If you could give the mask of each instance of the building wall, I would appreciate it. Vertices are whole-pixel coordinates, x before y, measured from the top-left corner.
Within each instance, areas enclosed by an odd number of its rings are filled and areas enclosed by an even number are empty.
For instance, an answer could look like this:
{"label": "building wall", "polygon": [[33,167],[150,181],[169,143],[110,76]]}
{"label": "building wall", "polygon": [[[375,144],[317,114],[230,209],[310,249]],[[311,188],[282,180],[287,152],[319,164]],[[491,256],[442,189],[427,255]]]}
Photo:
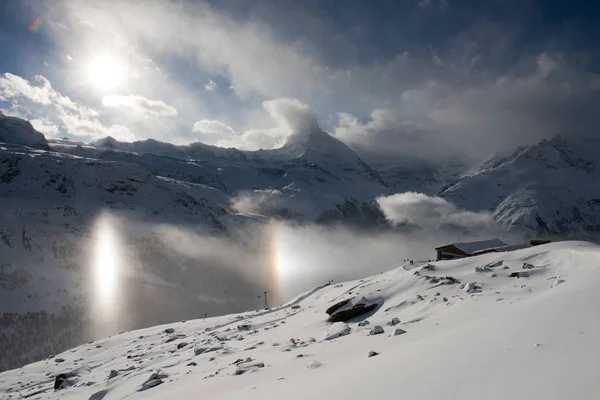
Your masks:
{"label": "building wall", "polygon": [[456,247],[452,245],[448,245],[450,246],[445,246],[437,249],[437,258],[438,262],[439,260],[459,258],[465,257],[469,255]]}

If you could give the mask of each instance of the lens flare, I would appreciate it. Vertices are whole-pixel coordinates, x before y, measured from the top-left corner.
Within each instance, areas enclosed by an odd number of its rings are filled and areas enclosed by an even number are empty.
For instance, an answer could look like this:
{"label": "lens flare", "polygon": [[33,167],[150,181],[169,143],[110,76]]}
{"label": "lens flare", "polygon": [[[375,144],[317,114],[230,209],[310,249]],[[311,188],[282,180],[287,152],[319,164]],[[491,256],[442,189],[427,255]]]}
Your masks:
{"label": "lens flare", "polygon": [[96,275],[99,292],[100,297],[105,300],[109,299],[113,296],[116,283],[117,262],[116,257],[116,249],[112,229],[106,221],[102,221],[99,230],[98,237],[96,261]]}
{"label": "lens flare", "polygon": [[42,22],[40,18],[38,17],[34,19],[29,26],[29,31],[33,33],[37,33],[40,32],[42,24]]}
{"label": "lens flare", "polygon": [[97,220],[94,228],[93,243],[94,247],[93,256],[93,292],[94,313],[100,323],[107,327],[117,320],[119,310],[120,280],[122,273],[121,257],[119,249],[119,236],[118,238],[116,219],[108,214],[103,214]]}

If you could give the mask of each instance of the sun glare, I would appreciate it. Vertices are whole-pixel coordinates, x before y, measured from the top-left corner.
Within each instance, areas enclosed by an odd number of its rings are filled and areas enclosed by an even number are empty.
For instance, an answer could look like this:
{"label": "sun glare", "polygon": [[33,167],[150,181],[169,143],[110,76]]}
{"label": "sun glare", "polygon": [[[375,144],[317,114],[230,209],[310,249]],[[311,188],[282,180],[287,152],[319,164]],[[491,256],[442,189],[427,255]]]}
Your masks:
{"label": "sun glare", "polygon": [[102,54],[91,58],[87,66],[87,77],[90,84],[95,87],[102,90],[112,90],[119,86],[124,82],[126,75],[126,69],[122,61],[109,54]]}

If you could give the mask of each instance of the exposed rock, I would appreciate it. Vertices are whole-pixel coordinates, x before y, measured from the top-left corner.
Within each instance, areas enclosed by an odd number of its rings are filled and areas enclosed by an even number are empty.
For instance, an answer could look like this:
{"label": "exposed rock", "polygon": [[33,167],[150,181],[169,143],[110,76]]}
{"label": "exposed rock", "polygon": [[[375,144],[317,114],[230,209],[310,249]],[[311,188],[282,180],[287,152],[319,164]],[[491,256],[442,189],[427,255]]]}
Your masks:
{"label": "exposed rock", "polygon": [[365,320],[358,323],[359,328],[360,327],[362,327],[370,324],[371,323],[367,320]]}
{"label": "exposed rock", "polygon": [[240,375],[246,372],[259,369],[264,367],[264,363],[263,362],[255,361],[249,361],[251,362],[246,362],[238,364],[236,370],[235,375]]}
{"label": "exposed rock", "polygon": [[535,267],[535,266],[529,263],[524,263],[522,267],[522,269],[534,269]]}
{"label": "exposed rock", "polygon": [[139,391],[143,391],[154,387],[159,385],[163,383],[163,379],[164,379],[168,377],[168,375],[160,373],[153,373],[142,385],[142,386],[139,390]]}
{"label": "exposed rock", "polygon": [[326,311],[327,314],[329,315],[333,314],[336,310],[345,305],[350,301],[350,299],[346,299],[346,300],[341,301],[329,307]]}
{"label": "exposed rock", "polygon": [[249,324],[240,324],[242,325],[238,325],[237,328],[240,331],[249,331],[251,327],[250,326]]}
{"label": "exposed rock", "polygon": [[354,306],[350,309],[344,310],[337,312],[330,316],[329,321],[332,322],[336,322],[340,321],[345,322],[364,314],[365,314],[373,310],[377,307],[376,303],[367,305],[365,304],[358,304]]}
{"label": "exposed rock", "polygon": [[518,272],[513,272],[508,276],[511,277],[517,277],[518,279],[524,277],[528,277],[530,276],[529,272],[525,271],[516,271]]}
{"label": "exposed rock", "polygon": [[174,333],[175,330],[172,328],[168,328],[164,330],[165,333],[170,334]]}
{"label": "exposed rock", "polygon": [[140,391],[143,391],[154,387],[159,385],[163,383],[163,380],[159,378],[155,379],[149,380],[143,383],[141,389],[140,387]]}
{"label": "exposed rock", "polygon": [[394,326],[400,324],[401,321],[396,317],[395,316],[392,320],[387,323],[387,325],[392,326]]}
{"label": "exposed rock", "polygon": [[193,361],[189,363],[185,366],[197,366],[197,363]]}
{"label": "exposed rock", "polygon": [[63,382],[64,384],[67,380],[67,378],[66,374],[59,374],[55,379],[54,389],[57,390],[61,389],[63,386]]}
{"label": "exposed rock", "polygon": [[406,331],[400,328],[396,328],[393,335],[394,336],[402,335],[402,334],[406,333]]}
{"label": "exposed rock", "polygon": [[194,354],[197,356],[205,352],[207,349],[206,347],[203,347],[199,348],[195,348],[194,350]]}
{"label": "exposed rock", "polygon": [[187,336],[184,334],[178,334],[170,337],[165,341],[165,343],[169,343],[175,341],[175,340],[184,338]]}
{"label": "exposed rock", "polygon": [[63,358],[56,358],[54,361],[57,363],[61,363],[65,361]]}
{"label": "exposed rock", "polygon": [[178,344],[177,347],[178,350],[183,348],[187,346],[189,344],[186,342],[182,342]]}
{"label": "exposed rock", "polygon": [[302,307],[299,305],[294,305],[290,308],[295,310],[297,309],[299,309]]}
{"label": "exposed rock", "polygon": [[370,352],[369,350],[368,356],[369,358],[374,356],[379,355],[379,353],[371,350]]}
{"label": "exposed rock", "polygon": [[330,316],[328,320],[330,322],[346,322],[361,315],[365,314],[375,309],[379,305],[376,303],[371,303],[365,298],[364,297],[354,300],[345,300],[342,302],[337,303],[326,311]]}
{"label": "exposed rock", "polygon": [[114,370],[111,370],[109,374],[108,379],[111,379],[117,376],[118,376],[119,372],[118,371],[113,369]]}
{"label": "exposed rock", "polygon": [[108,390],[104,389],[106,390],[103,390],[96,392],[90,396],[88,400],[99,400],[103,399],[108,392]]}
{"label": "exposed rock", "polygon": [[380,326],[375,326],[371,329],[370,334],[371,335],[375,335],[382,334],[384,333],[384,329]]}

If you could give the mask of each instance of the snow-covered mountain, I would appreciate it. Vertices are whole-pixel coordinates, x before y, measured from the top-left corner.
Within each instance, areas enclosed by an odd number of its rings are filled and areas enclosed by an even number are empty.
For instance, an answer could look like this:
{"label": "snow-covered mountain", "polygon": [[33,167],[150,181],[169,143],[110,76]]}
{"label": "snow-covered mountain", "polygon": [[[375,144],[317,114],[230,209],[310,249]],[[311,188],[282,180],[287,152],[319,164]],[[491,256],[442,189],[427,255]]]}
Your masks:
{"label": "snow-covered mountain", "polygon": [[[511,252],[490,254],[465,259],[416,265],[409,264],[373,277],[315,288],[282,306],[267,310],[170,324],[116,335],[85,344],[30,365],[0,374],[0,392],[3,398],[59,399],[182,399],[198,397],[216,399],[299,399],[314,398],[373,399],[394,398],[429,399],[594,399],[600,397],[600,384],[597,380],[600,326],[597,315],[600,247],[584,242],[560,242]],[[367,313],[345,322],[328,323],[326,311],[344,302],[356,305],[371,303],[376,307]]]}
{"label": "snow-covered mountain", "polygon": [[463,209],[475,211],[486,210],[494,213],[494,218],[508,230],[527,230],[530,235],[591,237],[596,239],[600,230],[600,143],[596,138],[567,138],[557,135],[549,140],[544,140],[535,145],[518,148],[511,152],[494,157],[463,175],[442,191],[441,196]]}
{"label": "snow-covered mountain", "polygon": [[0,114],[0,142],[4,142],[22,145],[45,150],[49,149],[47,141],[43,134],[37,132],[29,122],[16,117],[5,116],[1,111]]}
{"label": "snow-covered mountain", "polygon": [[186,146],[177,146],[150,140],[127,143],[119,142],[112,138],[106,138],[89,145],[76,145],[59,141],[51,145],[55,150],[77,156],[98,159],[134,163],[156,175],[193,183],[209,185],[232,197],[243,197],[247,204],[261,208],[261,212],[281,217],[304,221],[327,220],[348,221],[353,220],[367,224],[383,218],[372,201],[376,196],[389,193],[389,189],[381,177],[355,153],[344,144],[321,130],[315,120],[306,130],[292,135],[285,146],[279,149],[248,152],[196,143]]}
{"label": "snow-covered mountain", "polygon": [[395,162],[391,161],[372,161],[370,165],[375,169],[390,188],[393,193],[400,193],[409,191],[413,191],[430,195],[436,195],[446,186],[451,182],[453,182],[469,170],[472,163],[457,159],[429,160],[423,160],[419,159],[409,160],[402,159]]}

